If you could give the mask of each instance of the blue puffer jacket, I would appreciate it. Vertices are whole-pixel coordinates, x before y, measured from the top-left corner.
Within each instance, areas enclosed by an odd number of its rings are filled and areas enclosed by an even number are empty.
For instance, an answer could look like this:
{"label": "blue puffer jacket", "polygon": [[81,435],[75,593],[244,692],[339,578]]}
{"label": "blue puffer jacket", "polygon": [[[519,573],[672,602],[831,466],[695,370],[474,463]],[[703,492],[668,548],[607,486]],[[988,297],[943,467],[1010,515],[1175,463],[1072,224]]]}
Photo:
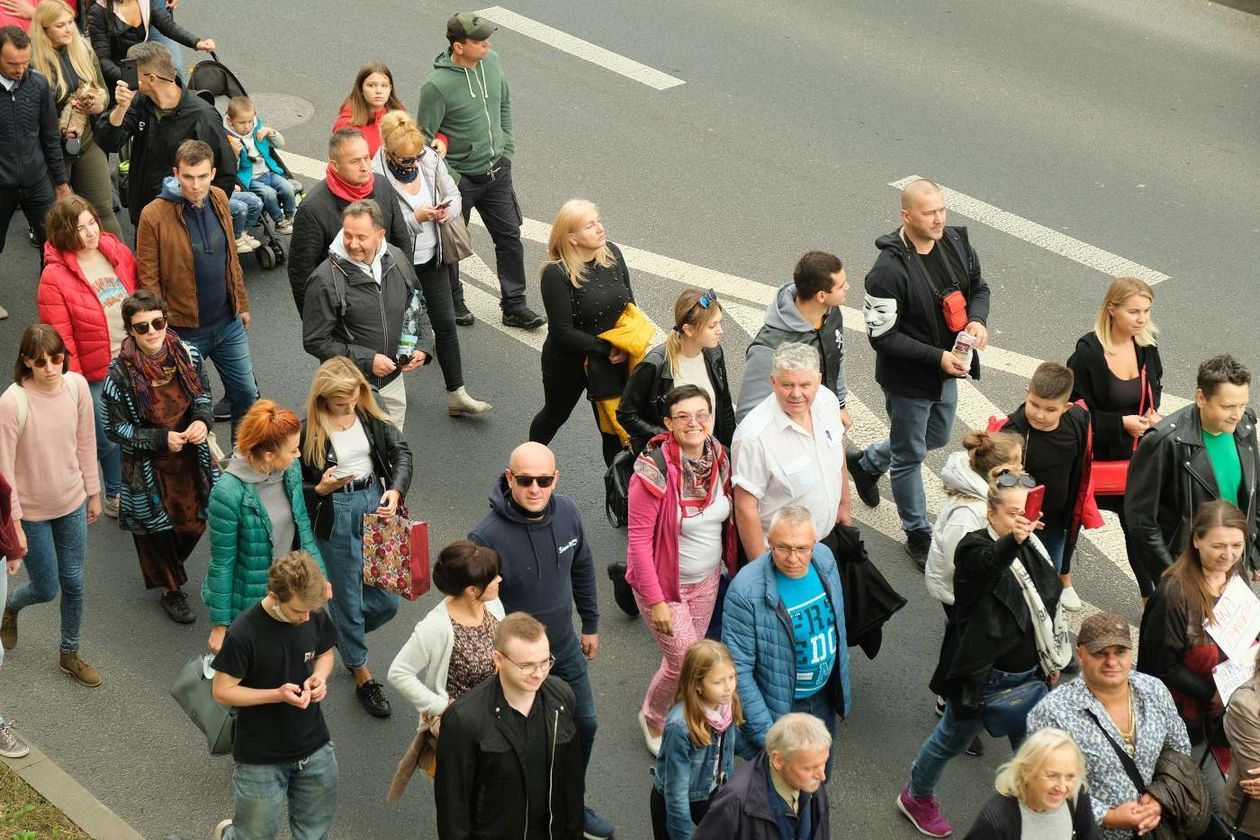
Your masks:
{"label": "blue puffer jacket", "polygon": [[[757,748],[764,748],[766,733],[774,721],[791,711],[795,693],[796,669],[794,637],[786,607],[778,594],[772,560],[768,552],[743,568],[730,584],[724,604],[722,640],[730,650],[736,665],[739,693],[746,722],[743,731],[744,738]],[[830,691],[837,714],[844,718],[851,707],[848,648],[844,623],[844,605],[842,585],[833,555],[824,544],[815,544],[811,560],[825,587],[836,619],[837,651],[832,674],[824,691]]]}

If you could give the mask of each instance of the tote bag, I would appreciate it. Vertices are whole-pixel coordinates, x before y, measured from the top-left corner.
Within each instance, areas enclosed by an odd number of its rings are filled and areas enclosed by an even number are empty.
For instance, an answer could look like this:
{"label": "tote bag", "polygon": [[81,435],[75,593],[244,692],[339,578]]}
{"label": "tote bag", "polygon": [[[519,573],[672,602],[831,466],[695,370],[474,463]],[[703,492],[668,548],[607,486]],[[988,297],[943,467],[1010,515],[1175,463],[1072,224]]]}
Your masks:
{"label": "tote bag", "polygon": [[208,655],[198,655],[189,660],[179,671],[170,690],[171,695],[192,721],[205,735],[210,755],[222,755],[231,753],[236,726],[236,708],[219,705],[213,698],[212,683],[214,672],[211,666],[214,657]]}
{"label": "tote bag", "polygon": [[363,580],[365,584],[414,600],[427,592],[430,586],[429,541],[427,522],[410,520],[406,508],[400,505],[394,516],[384,520],[372,513],[363,514]]}

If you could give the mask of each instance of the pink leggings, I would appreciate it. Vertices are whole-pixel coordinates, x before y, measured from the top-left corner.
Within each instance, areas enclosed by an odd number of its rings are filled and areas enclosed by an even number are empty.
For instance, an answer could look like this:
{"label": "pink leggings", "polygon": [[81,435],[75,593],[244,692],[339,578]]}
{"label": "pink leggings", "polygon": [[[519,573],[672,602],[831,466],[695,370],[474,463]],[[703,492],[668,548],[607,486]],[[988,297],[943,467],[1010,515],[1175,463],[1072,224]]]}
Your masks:
{"label": "pink leggings", "polygon": [[651,605],[645,604],[641,598],[637,598],[642,616],[663,654],[661,662],[648,687],[642,707],[642,713],[650,725],[658,731],[663,730],[666,717],[675,700],[676,686],[684,656],[688,648],[697,641],[704,638],[715,607],[720,574],[720,566],[705,580],[696,584],[680,585],[680,602],[668,602],[673,624],[673,636],[667,636],[656,631],[651,620]]}

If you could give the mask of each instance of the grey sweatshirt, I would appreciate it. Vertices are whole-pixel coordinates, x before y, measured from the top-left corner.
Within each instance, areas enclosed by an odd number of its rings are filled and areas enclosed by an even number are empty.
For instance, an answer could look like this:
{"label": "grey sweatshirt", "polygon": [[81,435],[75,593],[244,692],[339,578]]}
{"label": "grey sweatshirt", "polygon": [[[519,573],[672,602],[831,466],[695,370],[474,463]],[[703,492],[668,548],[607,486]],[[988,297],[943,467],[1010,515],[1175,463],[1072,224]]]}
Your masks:
{"label": "grey sweatshirt", "polygon": [[254,488],[271,522],[273,558],[288,553],[294,541],[296,530],[290,499],[285,489],[284,472],[277,470],[265,475],[255,470],[238,450],[234,450],[225,471]]}

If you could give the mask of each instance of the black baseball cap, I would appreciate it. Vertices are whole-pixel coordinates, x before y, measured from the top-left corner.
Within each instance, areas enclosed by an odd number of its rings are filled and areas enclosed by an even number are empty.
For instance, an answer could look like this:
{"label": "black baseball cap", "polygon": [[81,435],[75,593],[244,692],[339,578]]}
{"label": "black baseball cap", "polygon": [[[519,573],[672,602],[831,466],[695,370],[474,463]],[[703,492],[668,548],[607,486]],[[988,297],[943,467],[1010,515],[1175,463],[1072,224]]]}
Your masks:
{"label": "black baseball cap", "polygon": [[486,40],[499,28],[487,19],[473,12],[462,12],[456,14],[449,19],[447,25],[447,40],[458,41],[467,39],[478,40]]}

